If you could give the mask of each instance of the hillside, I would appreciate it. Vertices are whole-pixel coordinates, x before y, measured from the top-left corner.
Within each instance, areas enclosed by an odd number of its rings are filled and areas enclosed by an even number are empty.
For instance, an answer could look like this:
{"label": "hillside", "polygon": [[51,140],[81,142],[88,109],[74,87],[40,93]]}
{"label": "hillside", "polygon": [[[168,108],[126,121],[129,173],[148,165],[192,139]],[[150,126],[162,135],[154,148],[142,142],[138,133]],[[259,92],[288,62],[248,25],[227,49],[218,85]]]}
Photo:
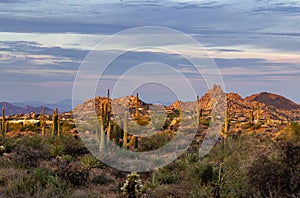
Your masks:
{"label": "hillside", "polygon": [[[251,110],[253,110],[253,114],[257,114],[259,110],[261,117],[261,119],[269,119],[281,121],[294,120],[299,120],[300,110],[300,106],[294,102],[282,96],[270,93],[265,92],[256,94],[243,98],[237,93],[226,93],[227,108],[229,112],[230,117],[243,120],[248,118]],[[207,112],[210,111],[213,103],[211,100],[211,92],[221,96],[225,94],[222,90],[220,86],[214,85],[212,89],[207,91],[203,96],[199,98],[198,103],[200,108]],[[187,105],[187,102],[174,101],[168,108],[175,109],[179,109],[180,105]],[[192,105],[191,103],[188,104]]]}

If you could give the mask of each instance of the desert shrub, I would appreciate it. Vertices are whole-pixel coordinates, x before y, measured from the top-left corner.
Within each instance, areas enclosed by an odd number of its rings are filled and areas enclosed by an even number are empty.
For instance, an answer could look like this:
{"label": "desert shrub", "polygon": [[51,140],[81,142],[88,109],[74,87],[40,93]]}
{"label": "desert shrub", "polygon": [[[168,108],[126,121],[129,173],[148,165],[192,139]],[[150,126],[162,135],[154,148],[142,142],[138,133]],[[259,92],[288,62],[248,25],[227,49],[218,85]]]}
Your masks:
{"label": "desert shrub", "polygon": [[208,119],[201,119],[199,123],[200,125],[209,126],[210,124],[210,120]]}
{"label": "desert shrub", "polygon": [[289,127],[289,128],[292,132],[294,134],[297,136],[299,136],[300,134],[300,124],[296,122],[292,122]]}
{"label": "desert shrub", "polygon": [[179,183],[183,178],[184,174],[184,169],[187,167],[182,166],[182,161],[178,160],[178,161],[172,163],[158,170],[157,172],[153,173],[154,174],[152,180],[153,185],[156,186],[156,185],[169,184]]}
{"label": "desert shrub", "polygon": [[60,178],[56,176],[51,176],[53,175],[49,176],[46,186],[46,187],[43,193],[41,193],[45,196],[39,196],[42,197],[56,197],[60,195],[62,196],[60,197],[64,197],[63,195],[66,191],[68,186],[67,185],[65,181],[64,181]]}
{"label": "desert shrub", "polygon": [[255,124],[251,126],[250,129],[253,130],[257,130],[261,128],[261,124]]}
{"label": "desert shrub", "polygon": [[293,123],[290,123],[288,127],[283,130],[279,138],[279,139],[283,139],[288,141],[292,141],[296,142],[300,140],[300,124],[295,122],[291,122]]}
{"label": "desert shrub", "polygon": [[49,152],[50,156],[55,157],[64,155],[63,154],[63,146],[59,145],[57,143],[52,145],[51,146],[49,150]]}
{"label": "desert shrub", "polygon": [[21,132],[23,127],[23,124],[21,123],[9,123],[9,131],[16,132]]}
{"label": "desert shrub", "polygon": [[242,129],[248,129],[254,125],[253,123],[248,122],[242,125]]}
{"label": "desert shrub", "polygon": [[33,131],[38,131],[39,127],[35,124],[23,124],[21,130],[22,131],[26,131],[24,132],[30,131],[35,132]]}
{"label": "desert shrub", "polygon": [[39,166],[40,159],[44,158],[43,157],[43,155],[42,151],[32,149],[31,147],[27,147],[26,145],[22,144],[18,145],[17,145],[15,149],[17,155],[14,155],[13,158],[15,165],[20,168],[34,168]]}
{"label": "desert shrub", "polygon": [[207,162],[197,162],[199,163],[195,163],[191,169],[190,173],[193,174],[189,176],[192,178],[195,178],[203,184],[207,184],[214,181],[215,183],[217,180],[217,173],[214,169],[212,165]]}
{"label": "desert shrub", "polygon": [[96,184],[105,185],[115,182],[113,180],[108,178],[103,175],[97,175],[99,176],[95,176],[92,180],[92,183]]}
{"label": "desert shrub", "polygon": [[95,158],[93,155],[89,154],[87,155],[83,155],[85,156],[80,157],[81,166],[86,169],[98,168],[100,166],[100,162],[99,159]]}
{"label": "desert shrub", "polygon": [[163,116],[158,116],[160,117],[150,118],[152,119],[151,122],[153,125],[156,131],[160,131],[164,129],[165,128],[166,128],[165,124],[166,122],[166,118]]}
{"label": "desert shrub", "polygon": [[64,132],[70,131],[77,126],[74,125],[76,124],[71,124],[65,121],[64,120],[61,124],[61,131]]}
{"label": "desert shrub", "polygon": [[155,178],[158,184],[170,184],[177,183],[181,181],[182,177],[176,173],[169,172],[165,171],[162,171],[155,175]]}
{"label": "desert shrub", "polygon": [[85,146],[81,140],[77,140],[72,137],[73,136],[67,135],[62,137],[58,140],[58,144],[62,145],[63,147],[63,153],[67,155],[73,156],[74,157],[82,155],[89,154],[89,152],[87,148]]}
{"label": "desert shrub", "polygon": [[298,181],[300,180],[300,146],[294,143],[288,142],[281,142],[276,145],[278,149],[274,149],[272,153],[264,153],[256,157],[249,167],[247,174],[248,176],[248,181],[249,185],[253,187],[253,194],[257,196],[268,197],[297,197],[300,192],[300,185]]}
{"label": "desert shrub", "polygon": [[3,138],[1,135],[0,140],[0,146],[2,146],[6,149],[3,150],[3,152],[9,153],[15,148],[15,144],[13,139],[11,138],[7,138],[9,137]]}
{"label": "desert shrub", "polygon": [[165,133],[160,133],[162,134],[156,134],[149,137],[140,138],[142,139],[139,142],[139,150],[143,151],[147,151],[154,150],[158,149],[162,147],[170,141],[171,139],[169,135]]}
{"label": "desert shrub", "polygon": [[193,186],[192,186],[187,182],[182,182],[178,184],[164,185],[162,185],[158,188],[155,189],[147,194],[145,197],[158,198],[166,197],[167,198],[176,198],[191,197],[193,198],[193,196],[191,196],[189,192],[192,190]]}
{"label": "desert shrub", "polygon": [[39,167],[35,169],[28,173],[28,175],[17,181],[16,180],[14,184],[12,184],[11,188],[7,188],[6,195],[10,197],[19,197],[17,196],[26,197],[33,197],[40,191],[41,191],[46,188],[46,187],[48,183],[48,179],[52,174],[50,170],[42,167]]}
{"label": "desert shrub", "polygon": [[72,162],[73,162],[73,157],[69,155],[62,155],[62,160],[66,162],[66,164],[68,164]]}
{"label": "desert shrub", "polygon": [[136,119],[137,124],[139,124],[141,126],[145,126],[149,124],[149,119],[147,118],[141,117],[141,116]]}
{"label": "desert shrub", "polygon": [[31,147],[34,149],[41,149],[43,145],[42,142],[43,138],[42,140],[42,137],[38,136],[32,136],[34,137],[29,137],[25,138],[25,140],[26,146]]}
{"label": "desert shrub", "polygon": [[57,176],[59,176],[62,180],[68,184],[70,184],[76,186],[80,186],[86,184],[87,181],[89,176],[90,170],[82,167],[80,163],[74,162],[71,163],[65,166],[60,166],[56,171]]}

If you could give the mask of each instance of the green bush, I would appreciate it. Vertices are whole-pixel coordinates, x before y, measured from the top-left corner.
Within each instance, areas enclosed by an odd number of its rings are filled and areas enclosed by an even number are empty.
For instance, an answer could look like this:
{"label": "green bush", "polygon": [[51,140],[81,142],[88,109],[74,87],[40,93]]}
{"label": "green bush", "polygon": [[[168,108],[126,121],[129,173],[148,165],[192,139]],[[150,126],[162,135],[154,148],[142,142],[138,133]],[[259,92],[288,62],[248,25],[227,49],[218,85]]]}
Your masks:
{"label": "green bush", "polygon": [[85,155],[81,157],[80,156],[80,160],[82,167],[84,167],[86,169],[98,168],[100,165],[100,161],[92,155],[88,154],[89,155]]}

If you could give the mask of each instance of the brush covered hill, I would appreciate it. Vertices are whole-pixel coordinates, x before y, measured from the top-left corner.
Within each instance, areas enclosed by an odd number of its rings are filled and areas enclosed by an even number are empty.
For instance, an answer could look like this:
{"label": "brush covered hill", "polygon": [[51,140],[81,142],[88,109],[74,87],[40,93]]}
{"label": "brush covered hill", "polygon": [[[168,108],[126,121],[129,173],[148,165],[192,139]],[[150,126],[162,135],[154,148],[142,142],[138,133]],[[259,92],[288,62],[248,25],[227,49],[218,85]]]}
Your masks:
{"label": "brush covered hill", "polygon": [[269,106],[272,106],[278,109],[291,110],[299,109],[300,107],[300,105],[299,105],[292,101],[282,96],[276,94],[265,92],[261,92],[263,93],[255,94],[254,94],[245,98],[246,101],[252,102],[254,101],[262,103]]}

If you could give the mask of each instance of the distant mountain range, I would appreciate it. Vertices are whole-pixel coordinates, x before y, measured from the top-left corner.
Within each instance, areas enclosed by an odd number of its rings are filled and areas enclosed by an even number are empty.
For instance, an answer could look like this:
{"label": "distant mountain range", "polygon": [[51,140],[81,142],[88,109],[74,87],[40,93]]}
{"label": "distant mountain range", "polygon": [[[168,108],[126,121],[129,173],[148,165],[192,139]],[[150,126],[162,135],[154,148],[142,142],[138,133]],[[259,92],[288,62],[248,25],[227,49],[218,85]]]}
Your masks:
{"label": "distant mountain range", "polygon": [[[215,85],[214,87],[202,96],[199,100],[199,104],[202,108],[207,110],[211,108],[210,94],[212,90],[221,94],[225,94],[227,99],[227,105],[229,112],[232,116],[238,117],[247,116],[250,110],[255,107],[256,108],[258,104],[263,118],[270,117],[271,119],[282,120],[300,120],[300,105],[282,96],[276,94],[265,92],[254,94],[243,99],[239,94],[235,93],[224,93],[220,87]],[[0,102],[0,107],[5,107],[5,114],[9,115],[21,113],[25,114],[31,112],[40,113],[43,106],[46,106],[46,114],[52,114],[53,109],[58,108],[60,112],[66,112],[72,110],[72,99],[66,99],[56,103],[47,104],[40,102],[34,101],[30,101],[22,103],[14,103]],[[105,99],[101,97],[97,97],[93,99],[86,100],[83,104],[78,101],[75,101],[75,105],[78,104],[78,108],[75,107],[75,109],[81,108],[85,106],[88,108],[92,107],[89,103],[94,102],[98,104],[100,100]],[[159,103],[174,109],[179,108],[181,102],[176,101],[171,104],[166,102],[159,101],[155,103]],[[182,105],[192,105],[192,102],[183,102]],[[134,103],[134,96],[130,96],[131,103]],[[148,105],[142,101],[140,101],[141,106]],[[124,98],[114,99],[122,102]]]}
{"label": "distant mountain range", "polygon": [[[5,114],[7,115],[20,114],[18,113],[25,114],[32,112],[36,113],[40,113],[42,109],[42,107],[45,107],[46,114],[51,114],[53,113],[53,109],[58,108],[59,112],[67,112],[72,110],[72,99],[66,99],[55,103],[45,103],[38,101],[15,102],[11,103],[5,102],[0,102],[0,108],[4,107],[5,109]],[[75,105],[81,103],[78,101],[74,101]],[[1,116],[2,112],[0,112]]]}
{"label": "distant mountain range", "polygon": [[[5,102],[0,102],[0,106],[1,108],[4,107],[5,111],[5,115],[8,116],[6,115],[23,114],[27,114],[32,112],[37,113],[41,113],[43,107],[42,106],[38,107],[33,107],[28,105],[26,106],[21,107]],[[48,114],[52,114],[53,110],[47,107],[45,107],[45,113]],[[2,110],[0,113],[1,117],[2,115]]]}
{"label": "distant mountain range", "polygon": [[[13,105],[24,108],[25,107],[29,105],[29,106],[36,107],[44,106],[49,108],[52,109],[58,108],[59,112],[67,112],[72,110],[72,99],[64,99],[64,100],[54,103],[46,103],[38,101],[28,101],[20,103],[10,103]],[[77,101],[74,101],[75,105],[79,104],[81,102]]]}

